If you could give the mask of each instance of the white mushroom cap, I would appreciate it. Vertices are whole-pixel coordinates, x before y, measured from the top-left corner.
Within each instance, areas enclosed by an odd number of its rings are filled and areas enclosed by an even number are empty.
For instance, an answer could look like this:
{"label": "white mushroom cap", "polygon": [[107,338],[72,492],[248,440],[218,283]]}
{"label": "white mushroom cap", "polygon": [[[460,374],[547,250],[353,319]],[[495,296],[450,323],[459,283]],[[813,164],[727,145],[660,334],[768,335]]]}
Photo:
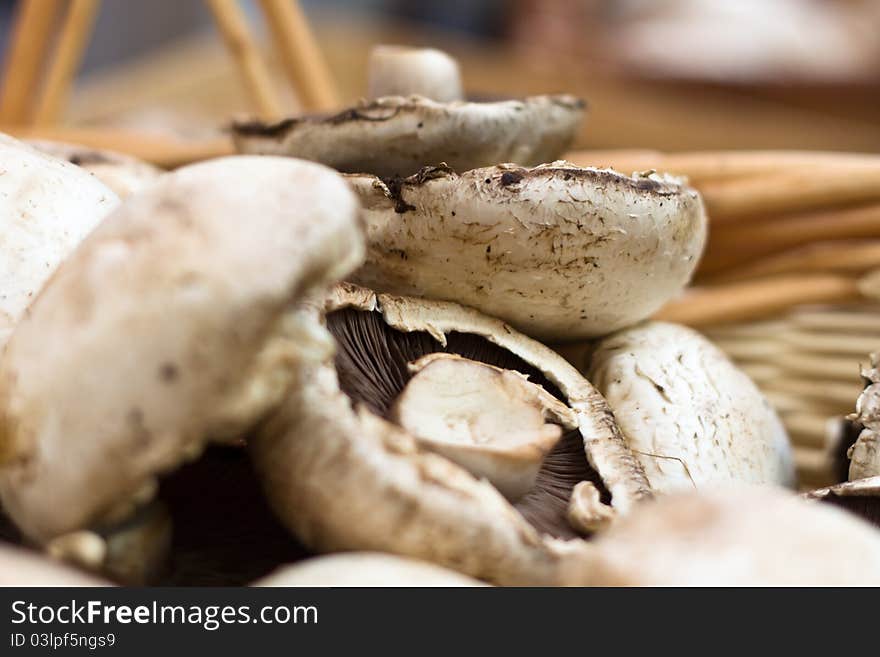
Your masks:
{"label": "white mushroom cap", "polygon": [[500,318],[532,336],[562,342],[605,334],[645,319],[682,290],[694,272],[706,240],[707,219],[699,194],[678,179],[655,174],[627,176],[608,170],[578,168],[562,161],[529,169],[506,164],[457,174],[445,168],[425,168],[417,175],[389,185],[370,175],[348,176],[363,205],[367,222],[368,252],[366,265],[353,277],[356,282],[384,292],[455,301]]}
{"label": "white mushroom cap", "polygon": [[101,224],[56,273],[17,328],[0,363],[0,495],[5,509],[28,538],[41,542],[97,523],[118,520],[153,496],[156,476],[199,454],[209,438],[221,440],[239,435],[282,399],[302,358],[323,358],[333,347],[322,334],[316,338],[287,311],[303,296],[344,276],[363,259],[363,241],[356,200],[338,173],[320,165],[284,158],[230,157],[186,167],[162,177],[154,186],[130,198]]}
{"label": "white mushroom cap", "polygon": [[441,567],[426,562],[383,553],[355,552],[324,556],[306,560],[280,569],[266,577],[254,582],[251,586],[272,587],[473,587],[486,586],[482,582]]}
{"label": "white mushroom cap", "polygon": [[849,470],[849,480],[855,480],[880,475],[880,353],[871,355],[871,366],[862,370],[862,375],[867,385],[857,400],[855,414],[848,419],[862,428],[854,444],[850,446],[846,456],[850,459]]}
{"label": "white mushroom cap", "polygon": [[44,140],[32,140],[27,142],[41,152],[56,158],[65,160],[88,171],[116,193],[120,198],[124,198],[152,184],[164,171],[148,163],[128,155],[111,151],[94,149],[80,145]]}
{"label": "white mushroom cap", "polygon": [[[494,352],[531,369],[547,378],[544,386],[555,385],[580,424],[573,447],[594,467],[615,508],[624,513],[637,501],[650,497],[644,478],[620,439],[604,401],[572,366],[546,348],[493,319],[458,305],[374,294],[361,288],[337,286],[328,305],[327,325],[340,344],[336,364],[328,362],[301,371],[301,384],[293,387],[281,411],[261,426],[261,431],[249,443],[257,470],[261,474],[269,500],[283,522],[307,545],[320,551],[374,550],[423,559],[487,581],[503,584],[555,584],[567,580],[569,567],[583,548],[581,540],[554,541],[526,521],[523,502],[514,507],[489,482],[481,481],[442,456],[420,449],[414,437],[380,416],[381,396],[393,397],[399,386],[393,358],[405,357],[400,366],[405,374],[407,361],[427,353],[454,349],[457,340],[474,339],[487,359]],[[566,512],[569,491],[560,485],[539,499]],[[374,345],[374,352],[354,350],[349,339]],[[369,386],[357,377],[372,377]]]}
{"label": "white mushroom cap", "polygon": [[48,278],[78,244],[119,202],[117,196],[99,181],[78,167],[43,154],[23,143],[0,133],[0,239],[0,354],[13,328]]}
{"label": "white mushroom cap", "polygon": [[578,427],[573,411],[540,386],[529,382],[523,374],[445,353],[434,353],[420,358],[409,366],[414,376],[393,403],[388,417],[411,434],[424,446],[450,459],[478,477],[487,478],[507,499],[516,500],[532,489],[543,460],[562,437],[562,426],[552,422],[564,422],[569,430]]}
{"label": "white mushroom cap", "polygon": [[633,513],[617,522],[591,545],[595,552],[585,569],[584,583],[595,585],[652,586],[880,586],[880,532],[845,511],[799,499],[790,493],[767,488],[728,490],[697,494],[674,494],[640,506]]}
{"label": "white mushroom cap", "polygon": [[37,552],[0,543],[0,587],[53,587],[110,586],[110,582],[63,565]]}
{"label": "white mushroom cap", "polygon": [[438,102],[447,102],[463,100],[464,95],[458,63],[446,53],[432,48],[420,48],[392,45],[379,45],[372,49],[369,57],[368,94],[371,99],[387,96],[402,96],[419,95]]}
{"label": "white mushroom cap", "polygon": [[773,409],[751,380],[716,347],[701,335],[686,327],[662,322],[649,322],[604,338],[594,350],[589,377],[606,398],[629,445],[641,462],[655,491],[664,493],[734,483],[794,485],[793,455],[784,428]]}
{"label": "white mushroom cap", "polygon": [[583,117],[584,103],[573,96],[557,95],[488,103],[457,102],[441,103],[417,96],[403,97],[394,96],[368,101],[334,116],[291,118],[271,125],[258,122],[239,123],[232,127],[237,150],[244,153],[286,155],[321,162],[344,172],[366,172],[381,176],[403,176],[415,173],[424,165],[444,162],[459,171],[505,162],[533,165],[554,160],[568,148]]}

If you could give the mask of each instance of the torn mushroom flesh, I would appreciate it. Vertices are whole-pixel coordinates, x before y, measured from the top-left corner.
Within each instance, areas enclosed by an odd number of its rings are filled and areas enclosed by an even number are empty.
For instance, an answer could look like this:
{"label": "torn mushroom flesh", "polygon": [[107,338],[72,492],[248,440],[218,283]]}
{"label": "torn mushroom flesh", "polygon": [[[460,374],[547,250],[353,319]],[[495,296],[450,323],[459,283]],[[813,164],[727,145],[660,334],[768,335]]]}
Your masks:
{"label": "torn mushroom flesh", "polygon": [[[249,445],[270,499],[279,516],[307,545],[319,550],[382,550],[431,561],[495,583],[559,583],[580,542],[576,540],[584,526],[601,526],[607,513],[596,509],[589,520],[573,528],[567,517],[574,486],[589,480],[602,495],[601,510],[609,505],[624,514],[634,503],[651,496],[642,471],[624,445],[602,397],[564,359],[498,321],[455,304],[381,295],[349,285],[337,286],[326,307],[326,326],[338,344],[335,360],[315,368],[291,393],[281,412],[266,423]],[[511,376],[530,406],[538,399],[550,418],[558,418],[563,435],[544,458],[531,489],[511,505],[489,481],[478,479],[453,462],[463,460],[460,449],[452,458],[435,454],[437,440],[426,449],[394,420],[395,404],[431,364],[454,364],[482,374]],[[409,424],[416,431],[444,422],[449,409],[429,409],[422,426],[416,416],[421,403],[416,401],[403,415],[411,414]],[[498,420],[494,409],[487,409],[490,424]],[[474,549],[474,536],[481,536],[479,549]],[[487,393],[478,389],[477,398],[484,400]]]}

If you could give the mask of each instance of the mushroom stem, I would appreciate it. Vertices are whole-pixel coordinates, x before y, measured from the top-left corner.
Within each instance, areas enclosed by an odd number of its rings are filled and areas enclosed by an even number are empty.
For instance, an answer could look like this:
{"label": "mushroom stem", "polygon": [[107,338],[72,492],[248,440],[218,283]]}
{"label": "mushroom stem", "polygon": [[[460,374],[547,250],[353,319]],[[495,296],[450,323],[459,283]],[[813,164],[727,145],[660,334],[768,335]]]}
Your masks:
{"label": "mushroom stem", "polygon": [[440,102],[449,102],[462,100],[464,96],[458,64],[452,57],[439,50],[428,48],[416,48],[388,45],[378,45],[370,52],[368,92],[369,98],[418,95]]}

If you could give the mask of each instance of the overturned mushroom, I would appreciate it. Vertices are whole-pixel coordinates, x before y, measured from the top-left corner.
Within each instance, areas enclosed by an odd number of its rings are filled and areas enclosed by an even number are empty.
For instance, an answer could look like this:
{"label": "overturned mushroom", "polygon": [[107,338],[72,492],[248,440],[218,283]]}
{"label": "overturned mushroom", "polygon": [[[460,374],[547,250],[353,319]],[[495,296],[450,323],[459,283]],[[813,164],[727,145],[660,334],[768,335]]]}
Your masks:
{"label": "overturned mushroom", "polygon": [[[307,367],[279,413],[265,423],[249,445],[275,511],[306,545],[322,551],[377,550],[427,560],[491,582],[506,584],[548,584],[564,582],[582,542],[554,540],[575,538],[584,529],[598,527],[610,517],[610,508],[625,513],[635,502],[651,497],[643,474],[618,433],[611,414],[601,396],[563,358],[498,321],[454,304],[380,295],[352,286],[338,286],[327,305],[326,325],[339,347],[334,361]],[[420,448],[415,438],[391,420],[393,406],[408,384],[417,382],[409,364],[438,352],[459,355],[469,370],[483,364],[529,377],[526,396],[552,409],[558,406],[544,397],[547,392],[568,409],[555,413],[565,425],[571,416],[578,429],[566,432],[544,460],[532,488],[512,505],[489,482],[478,480],[450,460]],[[598,506],[574,527],[569,521],[569,506],[591,509],[591,490],[600,491]],[[424,426],[433,424],[444,409],[429,409]],[[579,498],[572,500],[573,489],[584,481]],[[435,357],[430,362],[463,364]],[[499,458],[492,467],[507,467]]]}
{"label": "overturned mushroom", "polygon": [[786,432],[775,412],[751,380],[708,340],[689,328],[663,322],[649,322],[608,336],[595,347],[589,377],[606,398],[629,445],[644,467],[652,486],[656,491],[667,492],[736,483],[794,485],[793,459]]}
{"label": "overturned mushroom", "polygon": [[627,176],[608,170],[578,168],[562,161],[527,169],[505,164],[458,174],[444,167],[430,167],[407,179],[384,182],[369,175],[347,176],[366,211],[368,241],[367,262],[353,280],[379,291],[455,301],[500,318],[528,334],[560,342],[605,334],[646,318],[683,289],[694,271],[706,239],[706,215],[699,195],[680,180],[655,174]]}
{"label": "overturned mushroom", "polygon": [[418,48],[390,45],[378,45],[371,50],[369,61],[368,84],[368,94],[371,98],[418,95],[439,102],[461,101],[464,96],[458,63],[446,53],[432,48]]}
{"label": "overturned mushroom", "polygon": [[440,103],[418,96],[390,96],[367,101],[333,116],[291,118],[277,123],[239,122],[233,126],[232,133],[238,150],[243,153],[285,155],[321,162],[344,172],[367,172],[382,176],[403,176],[415,173],[425,164],[444,162],[460,171],[506,162],[533,165],[554,160],[568,148],[581,121],[585,104],[573,96],[557,95],[488,103],[456,102]]}
{"label": "overturned mushroom", "polygon": [[14,326],[55,269],[77,245],[119,202],[116,195],[95,178],[77,167],[41,153],[25,144],[0,133],[0,235],[0,353]]}
{"label": "overturned mushroom", "polygon": [[82,572],[58,563],[44,555],[30,550],[0,543],[0,587],[47,587],[51,586],[66,587],[93,586],[109,586],[110,582]]}
{"label": "overturned mushroom", "polygon": [[363,240],[355,197],[338,174],[320,165],[283,158],[230,157],[194,165],[164,176],[144,192],[134,195],[104,221],[61,266],[15,330],[0,365],[0,493],[5,510],[29,540],[58,547],[64,536],[80,532],[74,553],[100,558],[100,539],[110,528],[127,529],[124,522],[156,496],[158,477],[199,456],[209,442],[233,442],[282,399],[303,360],[324,357],[333,347],[324,334],[311,331],[290,310],[301,297],[344,276],[363,259]]}
{"label": "overturned mushroom", "polygon": [[121,198],[125,198],[153,183],[163,172],[155,166],[128,155],[111,151],[93,149],[79,145],[43,140],[31,140],[30,145],[42,152],[80,167],[91,173],[112,190]]}
{"label": "overturned mushroom", "polygon": [[811,503],[780,490],[761,488],[669,495],[639,507],[588,546],[592,552],[584,560],[581,583],[604,586],[852,586],[880,585],[880,532],[848,513],[830,506]]}
{"label": "overturned mushroom", "polygon": [[314,558],[280,569],[266,577],[253,583],[252,586],[269,587],[465,587],[484,586],[482,582],[426,562],[380,553],[343,553]]}

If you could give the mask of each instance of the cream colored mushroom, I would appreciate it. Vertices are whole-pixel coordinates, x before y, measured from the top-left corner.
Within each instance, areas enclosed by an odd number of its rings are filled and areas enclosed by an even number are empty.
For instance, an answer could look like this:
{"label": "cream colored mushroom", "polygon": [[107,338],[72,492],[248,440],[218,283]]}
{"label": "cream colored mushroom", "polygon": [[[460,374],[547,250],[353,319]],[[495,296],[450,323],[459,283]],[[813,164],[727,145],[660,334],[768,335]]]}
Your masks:
{"label": "cream colored mushroom", "polygon": [[128,155],[111,151],[94,149],[79,145],[43,140],[32,140],[28,143],[39,151],[58,159],[64,160],[82,168],[91,173],[112,190],[121,198],[125,198],[153,183],[164,171],[148,163]]}
{"label": "cream colored mushroom", "polygon": [[517,500],[531,490],[544,459],[561,438],[563,431],[577,428],[577,421],[571,409],[520,373],[469,360],[453,354],[435,353],[422,357],[409,366],[414,375],[390,407],[389,419],[416,437],[421,444],[460,465],[479,478],[486,478],[510,500]]}
{"label": "cream colored mushroom", "polygon": [[785,491],[763,488],[716,491],[709,493],[672,494],[636,508],[633,513],[621,519],[589,546],[592,552],[584,560],[580,580],[582,584],[606,586],[880,586],[880,532],[847,512],[832,507],[804,501]]}
{"label": "cream colored mushroom", "polygon": [[347,176],[366,211],[368,243],[367,263],[353,278],[356,282],[384,292],[455,301],[500,318],[532,336],[562,342],[605,334],[645,319],[682,290],[694,272],[705,243],[707,220],[700,196],[679,179],[653,174],[627,176],[608,170],[578,168],[562,161],[529,169],[506,164],[457,174],[446,168],[424,168],[418,175],[389,184],[369,175]]}
{"label": "cream colored mushroom", "polygon": [[533,165],[557,159],[569,146],[584,115],[584,103],[573,96],[557,95],[488,103],[456,102],[440,103],[418,96],[391,96],[363,102],[334,116],[290,118],[273,124],[257,122],[238,122],[231,130],[237,149],[243,153],[285,155],[321,162],[344,172],[366,172],[381,176],[404,176],[415,173],[424,165],[444,162],[460,171],[506,162]]}
{"label": "cream colored mushroom", "polygon": [[670,323],[649,322],[609,336],[596,345],[588,376],[606,398],[629,445],[642,464],[655,491],[666,493],[682,490],[702,489],[731,483],[794,485],[793,457],[787,435],[776,413],[751,380],[709,341],[691,329]]}
{"label": "cream colored mushroom", "polygon": [[209,442],[238,438],[283,398],[304,359],[325,357],[333,348],[325,334],[310,332],[290,310],[304,296],[346,275],[362,260],[364,247],[356,199],[338,174],[320,165],[283,158],[228,157],[179,169],[132,197],[104,221],[61,266],[16,329],[0,365],[0,492],[5,510],[29,539],[44,544],[70,533],[117,525],[155,496],[157,477],[198,456]]}
{"label": "cream colored mushroom", "polygon": [[254,582],[251,586],[268,587],[471,587],[486,586],[482,582],[426,562],[380,553],[360,553],[356,552],[331,555],[309,559],[280,569],[266,577]]}
{"label": "cream colored mushroom", "polygon": [[60,564],[40,553],[6,544],[0,543],[0,587],[66,587],[108,586],[112,583],[99,578]]}
{"label": "cream colored mushroom", "polygon": [[[625,514],[632,505],[651,496],[642,472],[622,441],[604,400],[574,368],[551,351],[496,320],[455,304],[381,295],[354,286],[337,286],[326,307],[326,326],[339,345],[335,360],[305,368],[280,412],[264,423],[249,445],[268,496],[279,517],[307,545],[320,551],[373,550],[426,560],[490,582],[502,584],[557,584],[566,582],[584,542],[576,538],[583,527],[569,525],[568,514],[573,488],[582,481],[591,481],[604,495],[601,506],[606,518],[593,513],[586,524],[606,522],[609,508]],[[577,430],[567,432],[544,461],[532,490],[511,505],[487,480],[479,480],[447,458],[423,449],[412,435],[385,417],[410,378],[409,363],[442,351],[523,375],[564,404],[577,423]]]}
{"label": "cream colored mushroom", "polygon": [[419,48],[391,45],[380,45],[373,48],[370,53],[368,68],[368,94],[370,98],[418,95],[442,103],[462,100],[464,96],[458,63],[446,53],[432,48]]}
{"label": "cream colored mushroom", "polygon": [[21,142],[0,133],[0,235],[0,354],[14,327],[41,288],[58,266],[119,201],[115,194],[94,177],[75,166],[43,154]]}
{"label": "cream colored mushroom", "polygon": [[848,418],[859,432],[857,439],[848,449],[847,456],[850,460],[849,467],[849,480],[855,480],[880,475],[880,354],[872,354],[870,367],[862,369],[862,376],[867,385],[856,402],[856,412]]}

